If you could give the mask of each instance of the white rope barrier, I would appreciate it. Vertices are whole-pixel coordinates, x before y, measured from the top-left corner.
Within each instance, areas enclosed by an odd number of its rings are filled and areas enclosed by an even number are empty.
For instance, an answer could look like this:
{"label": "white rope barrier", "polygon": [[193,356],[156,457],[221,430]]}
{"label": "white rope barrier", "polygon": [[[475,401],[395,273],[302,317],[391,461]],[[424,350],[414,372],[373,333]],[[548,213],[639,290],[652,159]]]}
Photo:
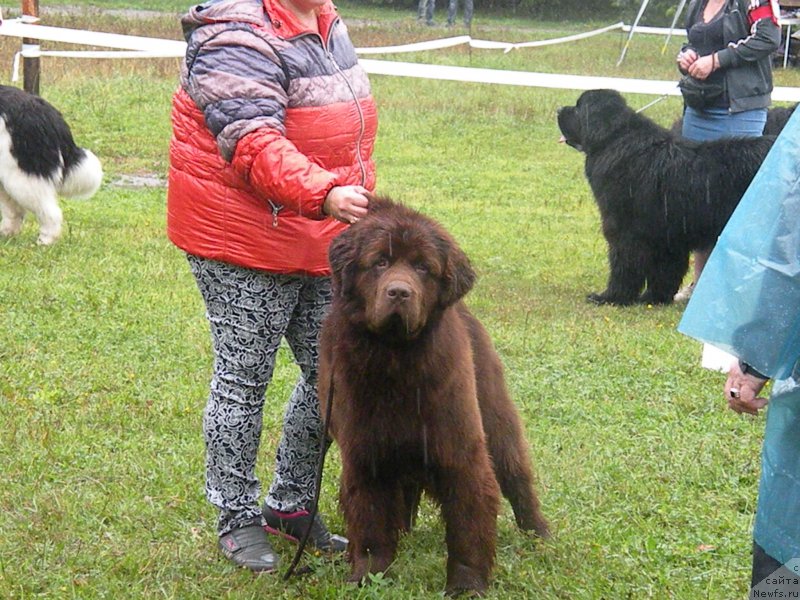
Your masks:
{"label": "white rope barrier", "polygon": [[0,35],[18,37],[121,49],[126,50],[153,51],[163,52],[172,56],[182,56],[185,51],[186,42],[109,33],[61,28],[23,22],[21,19],[2,20],[0,27]]}
{"label": "white rope barrier", "polygon": [[[602,88],[616,89],[621,92],[650,94],[655,95],[680,95],[676,81],[670,81],[635,79],[556,74],[464,67],[365,59],[359,61],[369,74],[413,77],[430,79],[546,88],[584,90]],[[800,99],[800,87],[797,92]]]}
{"label": "white rope barrier", "polygon": [[[654,80],[542,73],[466,67],[449,66],[368,59],[361,59],[360,62],[369,74],[397,76],[441,80],[509,85],[555,89],[585,90],[602,88],[613,89],[623,93],[676,96],[680,95],[676,80]],[[774,101],[800,102],[800,87],[774,87],[771,97]]]}
{"label": "white rope barrier", "polygon": [[[541,73],[376,60],[372,59],[359,59],[366,71],[370,74],[545,88],[583,90],[601,88],[615,89],[623,93],[634,93],[675,96],[680,94],[675,81],[667,81]],[[0,22],[0,35],[112,48],[117,50],[109,51],[42,51],[38,45],[26,45],[14,56],[14,81],[17,76],[20,57],[45,56],[96,58],[181,58],[185,55],[186,43],[180,41],[43,26],[14,19]],[[355,49],[359,55],[380,54],[440,49],[465,44],[478,48],[501,49],[507,52],[513,49],[571,42],[627,27],[620,23],[593,31],[549,40],[520,43],[512,43],[475,40],[468,35],[403,45]],[[800,102],[800,88],[776,87],[772,94],[773,100]],[[636,28],[637,32],[662,34],[674,30],[662,28]]]}
{"label": "white rope barrier", "polygon": [[461,36],[394,46],[376,47],[360,48],[356,48],[356,51],[359,55],[368,54],[405,53],[440,49],[452,47],[465,44],[472,44],[472,40],[470,36]]}
{"label": "white rope barrier", "polygon": [[602,28],[583,33],[557,38],[519,43],[502,42],[472,39],[469,35],[394,46],[361,48],[356,48],[357,54],[362,55],[412,52],[438,49],[467,44],[471,47],[481,49],[500,49],[507,53],[512,50],[520,48],[539,47],[576,41],[586,39],[612,31],[623,29],[625,24],[621,22]]}
{"label": "white rope barrier", "polygon": [[16,52],[13,59],[11,80],[16,83],[19,79],[20,63],[20,58],[49,57],[75,58],[90,59],[132,59],[155,58],[179,58],[170,52],[139,50],[95,51],[55,51],[41,50],[40,45],[29,45],[25,44],[21,51]]}
{"label": "white rope barrier", "polygon": [[668,28],[644,26],[636,26],[624,25],[620,28],[627,33],[635,29],[635,33],[661,35],[665,36],[678,35],[686,36],[686,30],[683,28]]}
{"label": "white rope barrier", "polygon": [[[178,58],[171,53],[156,51],[136,50],[124,51],[126,50],[110,51],[55,51],[41,50],[36,52],[35,56],[42,56],[72,58],[105,59],[116,59],[120,58],[124,59],[141,58]],[[30,57],[35,55],[23,47],[19,54],[23,57]]]}
{"label": "white rope barrier", "polygon": [[534,41],[522,43],[513,44],[511,49],[534,47],[540,47],[554,44],[567,43],[588,38],[619,29],[624,30],[624,24],[621,22],[602,28],[588,32],[547,40]]}
{"label": "white rope barrier", "polygon": [[[145,56],[172,57],[182,57],[185,52],[186,42],[107,33],[37,25],[28,18],[5,20],[0,23],[0,35],[19,37],[130,50],[145,51],[153,53]],[[538,47],[571,42],[589,38],[626,27],[620,22],[595,30],[558,38],[518,43],[478,40],[467,35],[392,46],[355,48],[358,54],[363,55],[415,52],[442,49],[465,44],[477,49],[500,49],[507,52],[516,48]],[[91,55],[86,58],[107,58],[126,57],[110,52],[103,55]]]}

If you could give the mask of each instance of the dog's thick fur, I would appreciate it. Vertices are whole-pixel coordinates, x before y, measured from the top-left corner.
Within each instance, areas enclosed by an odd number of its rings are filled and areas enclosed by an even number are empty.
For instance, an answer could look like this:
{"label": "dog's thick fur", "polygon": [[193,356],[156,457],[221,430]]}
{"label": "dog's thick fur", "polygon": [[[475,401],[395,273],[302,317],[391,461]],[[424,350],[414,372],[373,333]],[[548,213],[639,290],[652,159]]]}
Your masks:
{"label": "dog's thick fur", "polygon": [[793,114],[797,107],[797,103],[788,107],[772,107],[768,112],[763,134],[776,136],[780,134],[786,124]]}
{"label": "dog's thick fur", "polygon": [[690,251],[711,249],[774,141],[774,137],[736,138],[698,143],[679,138],[629,107],[618,92],[610,90],[591,90],[581,94],[575,106],[562,107],[558,113],[558,124],[566,143],[585,153],[585,173],[599,208],[603,232],[607,242],[610,271],[607,288],[601,293],[589,294],[588,299],[593,302],[626,305],[637,303],[666,304],[671,302],[687,271]]}
{"label": "dog's thick fur", "polygon": [[497,516],[501,491],[510,502],[519,527],[547,536],[547,524],[540,512],[521,422],[505,386],[501,363],[484,328],[460,300],[474,284],[475,274],[466,256],[441,225],[415,211],[382,197],[371,200],[369,215],[335,239],[330,249],[334,291],[333,304],[322,330],[319,396],[324,413],[332,380],[333,392],[330,432],[340,448],[343,467],[339,497],[350,542],[351,581],[361,581],[367,574],[386,571],[394,557],[400,532],[410,529],[423,490],[441,505],[448,552],[446,592],[485,591],[494,561]]}
{"label": "dog's thick fur", "polygon": [[33,213],[39,222],[38,243],[46,245],[55,242],[61,234],[63,218],[58,202],[58,195],[73,198],[88,198],[96,192],[102,181],[102,168],[96,156],[90,151],[76,146],[69,127],[60,112],[42,98],[10,86],[0,86],[0,212],[2,219],[0,235],[5,236],[15,235],[20,231],[26,211]]}

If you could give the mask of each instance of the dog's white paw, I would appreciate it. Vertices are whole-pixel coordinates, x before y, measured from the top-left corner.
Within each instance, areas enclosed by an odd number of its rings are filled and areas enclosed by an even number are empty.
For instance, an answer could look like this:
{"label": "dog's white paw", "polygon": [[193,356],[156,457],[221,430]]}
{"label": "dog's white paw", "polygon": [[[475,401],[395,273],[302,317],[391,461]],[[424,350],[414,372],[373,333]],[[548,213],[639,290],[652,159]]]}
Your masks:
{"label": "dog's white paw", "polygon": [[18,234],[21,230],[22,226],[22,222],[4,220],[0,225],[0,236],[6,237],[10,237]]}
{"label": "dog's white paw", "polygon": [[37,244],[42,246],[46,246],[51,245],[57,241],[59,236],[57,235],[48,234],[40,233],[40,234],[37,240]]}

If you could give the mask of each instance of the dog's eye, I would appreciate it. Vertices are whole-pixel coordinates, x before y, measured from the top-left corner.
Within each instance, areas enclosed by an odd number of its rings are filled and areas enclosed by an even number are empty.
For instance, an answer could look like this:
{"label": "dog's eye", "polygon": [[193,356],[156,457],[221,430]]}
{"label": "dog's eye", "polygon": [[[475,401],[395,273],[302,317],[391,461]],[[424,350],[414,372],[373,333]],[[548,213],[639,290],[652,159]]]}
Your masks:
{"label": "dog's eye", "polygon": [[423,263],[417,263],[413,266],[417,272],[421,274],[426,274],[430,271],[429,270],[428,266]]}
{"label": "dog's eye", "polygon": [[382,257],[376,262],[374,266],[379,269],[384,269],[388,267],[389,265],[389,261],[386,257]]}

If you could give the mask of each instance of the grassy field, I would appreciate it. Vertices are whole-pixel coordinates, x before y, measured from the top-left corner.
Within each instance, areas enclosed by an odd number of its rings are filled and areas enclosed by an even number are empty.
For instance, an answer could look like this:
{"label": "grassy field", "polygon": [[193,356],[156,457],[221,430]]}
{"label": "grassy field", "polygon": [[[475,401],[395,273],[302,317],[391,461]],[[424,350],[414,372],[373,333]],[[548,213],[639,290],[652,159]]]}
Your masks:
{"label": "grassy field", "polygon": [[[546,544],[518,532],[506,504],[500,517],[497,565],[489,598],[584,599],[658,598],[729,600],[746,596],[763,419],[741,418],[723,408],[721,376],[699,368],[699,345],[675,332],[682,307],[595,308],[583,299],[604,286],[608,267],[596,209],[582,173],[582,155],[557,142],[556,109],[576,99],[576,91],[515,88],[374,76],[372,82],[380,113],[378,190],[438,218],[456,235],[481,276],[468,301],[490,331],[506,366],[510,387],[523,415],[539,477],[542,504],[555,533]],[[164,186],[131,186],[131,179],[163,180],[167,167],[170,96],[177,82],[178,59],[99,61],[45,58],[40,92],[66,115],[80,144],[97,152],[107,172],[102,190],[91,200],[62,202],[67,224],[63,240],[52,248],[36,247],[36,224],[29,220],[20,237],[0,242],[0,598],[438,598],[444,586],[444,531],[433,506],[425,505],[417,530],[403,539],[393,575],[360,590],[346,584],[347,565],[308,556],[313,572],[285,583],[277,574],[257,577],[229,565],[215,550],[214,509],[204,500],[202,418],[212,358],[202,304],[183,256],[165,239]],[[572,44],[512,52],[459,49],[401,56],[396,59],[519,70],[676,79],[672,61],[680,39],[662,54],[662,39],[638,35],[622,68],[615,67],[623,39],[619,33]],[[357,46],[383,45],[452,35],[452,29],[418,27],[411,13],[341,6]],[[43,9],[47,24],[179,39],[176,11],[162,17],[108,15],[97,8],[127,8],[131,3],[108,1],[68,14]],[[544,39],[591,29],[599,23],[534,23],[476,16],[473,37],[506,41]],[[285,348],[269,392],[259,474],[268,483],[284,405],[297,374]],[[328,461],[321,508],[336,531],[343,526],[335,501],[339,463],[334,449]],[[648,109],[647,114],[666,126],[681,114],[679,100],[671,98]],[[776,84],[800,86],[798,71],[776,69]],[[20,42],[1,38],[0,54],[9,64]],[[275,541],[286,567],[295,547]],[[631,94],[628,102],[639,108],[654,98]],[[171,9],[174,3],[141,3],[137,7]]]}

